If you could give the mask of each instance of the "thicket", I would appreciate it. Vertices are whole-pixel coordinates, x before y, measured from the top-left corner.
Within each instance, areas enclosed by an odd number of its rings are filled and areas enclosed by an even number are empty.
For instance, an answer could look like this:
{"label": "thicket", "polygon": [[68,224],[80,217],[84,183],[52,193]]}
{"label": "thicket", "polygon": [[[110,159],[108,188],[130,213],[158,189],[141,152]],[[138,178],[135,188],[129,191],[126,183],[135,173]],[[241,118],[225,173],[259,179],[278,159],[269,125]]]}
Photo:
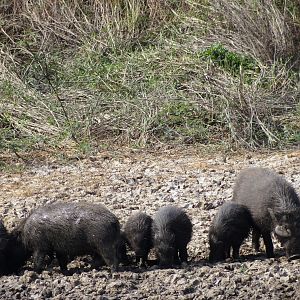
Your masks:
{"label": "thicket", "polygon": [[228,147],[258,148],[263,147],[283,147],[300,143],[300,5],[298,0],[245,0],[89,0],[3,0],[0,5],[0,150],[23,151],[50,147],[59,148],[70,144],[83,151],[88,151],[92,145],[116,143],[141,146],[163,143],[187,143],[222,144]]}

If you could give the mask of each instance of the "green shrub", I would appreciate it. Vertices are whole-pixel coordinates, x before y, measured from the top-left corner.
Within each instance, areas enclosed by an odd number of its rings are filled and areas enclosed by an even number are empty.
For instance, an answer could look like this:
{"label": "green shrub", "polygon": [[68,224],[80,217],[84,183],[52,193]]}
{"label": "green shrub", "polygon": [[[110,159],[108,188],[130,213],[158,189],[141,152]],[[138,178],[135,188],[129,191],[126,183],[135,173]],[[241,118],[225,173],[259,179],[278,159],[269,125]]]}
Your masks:
{"label": "green shrub", "polygon": [[239,75],[241,71],[258,71],[258,66],[255,60],[251,57],[246,55],[242,55],[238,53],[230,51],[221,44],[217,43],[212,45],[201,53],[201,56],[206,59],[210,59],[214,63],[221,67],[226,71],[230,73],[235,76]]}

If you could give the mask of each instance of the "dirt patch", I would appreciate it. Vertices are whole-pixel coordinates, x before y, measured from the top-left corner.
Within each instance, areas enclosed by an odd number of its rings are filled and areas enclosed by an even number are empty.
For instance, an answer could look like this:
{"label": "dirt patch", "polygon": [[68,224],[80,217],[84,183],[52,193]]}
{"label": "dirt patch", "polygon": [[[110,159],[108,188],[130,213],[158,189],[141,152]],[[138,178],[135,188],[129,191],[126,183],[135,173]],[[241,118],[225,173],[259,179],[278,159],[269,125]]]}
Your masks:
{"label": "dirt patch", "polygon": [[207,262],[208,252],[207,234],[210,223],[220,204],[231,199],[234,180],[241,169],[251,166],[262,166],[271,168],[283,174],[294,186],[296,190],[300,191],[300,151],[261,154],[249,153],[237,155],[203,155],[196,151],[174,151],[155,153],[141,151],[137,152],[128,151],[124,153],[110,154],[101,154],[62,165],[54,161],[30,167],[19,173],[2,173],[0,179],[0,215],[9,228],[13,228],[20,218],[26,216],[35,207],[58,201],[87,201],[104,204],[118,216],[122,225],[135,210],[142,210],[151,215],[160,207],[167,204],[177,205],[185,209],[193,223],[193,237],[188,249],[191,261],[187,268],[179,269],[140,269],[133,267],[124,267],[122,271],[111,276],[107,268],[100,271],[91,270],[89,262],[82,259],[73,262],[68,266],[75,271],[72,276],[63,276],[55,264],[40,274],[30,271],[30,265],[16,276],[5,276],[1,278],[0,295],[1,299],[123,299],[212,299],[246,298],[259,299],[296,299],[299,291],[299,271],[300,261],[289,262],[282,254],[279,244],[275,243],[276,259],[266,259],[264,253],[255,254],[251,247],[250,239],[241,247],[242,260],[211,265]]}

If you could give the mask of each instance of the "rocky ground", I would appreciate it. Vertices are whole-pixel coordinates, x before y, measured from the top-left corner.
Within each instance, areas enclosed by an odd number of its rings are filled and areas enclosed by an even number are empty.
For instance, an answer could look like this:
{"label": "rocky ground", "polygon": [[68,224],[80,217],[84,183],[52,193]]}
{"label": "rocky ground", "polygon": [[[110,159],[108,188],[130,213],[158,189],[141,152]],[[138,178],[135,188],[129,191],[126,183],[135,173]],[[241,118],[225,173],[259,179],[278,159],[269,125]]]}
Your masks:
{"label": "rocky ground", "polygon": [[192,240],[188,247],[190,262],[186,268],[162,269],[140,269],[136,267],[123,267],[120,272],[111,275],[107,267],[99,271],[90,268],[88,259],[78,259],[68,265],[73,272],[72,276],[63,276],[55,264],[38,275],[32,271],[30,264],[16,276],[3,276],[0,280],[0,299],[179,299],[300,299],[300,260],[288,262],[278,244],[275,243],[276,259],[266,259],[264,253],[255,254],[251,247],[250,238],[241,248],[241,259],[212,265],[207,262],[208,252],[208,228],[218,206],[231,199],[234,180],[241,169],[251,166],[265,166],[280,172],[300,191],[300,151],[295,151],[259,154],[250,153],[230,156],[218,155],[203,155],[194,150],[174,151],[155,153],[135,152],[103,153],[89,158],[62,164],[54,160],[32,166],[21,172],[2,172],[0,179],[0,215],[10,229],[32,209],[45,204],[60,201],[88,201],[98,203],[103,203],[117,215],[122,223],[136,210],[142,210],[152,215],[159,207],[168,204],[177,205],[185,209],[194,224]]}

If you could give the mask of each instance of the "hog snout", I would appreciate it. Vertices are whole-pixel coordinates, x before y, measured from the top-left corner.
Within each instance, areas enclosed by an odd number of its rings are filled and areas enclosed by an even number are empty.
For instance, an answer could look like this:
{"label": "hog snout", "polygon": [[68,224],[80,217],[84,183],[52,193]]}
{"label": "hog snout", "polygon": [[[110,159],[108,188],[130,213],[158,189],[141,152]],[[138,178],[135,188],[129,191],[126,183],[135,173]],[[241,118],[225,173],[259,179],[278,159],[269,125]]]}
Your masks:
{"label": "hog snout", "polygon": [[291,255],[289,258],[288,256],[288,261],[295,260],[296,259],[300,259],[300,254],[294,254],[295,255]]}
{"label": "hog snout", "polygon": [[275,232],[278,236],[283,237],[291,237],[291,230],[282,226],[277,225],[275,228]]}

